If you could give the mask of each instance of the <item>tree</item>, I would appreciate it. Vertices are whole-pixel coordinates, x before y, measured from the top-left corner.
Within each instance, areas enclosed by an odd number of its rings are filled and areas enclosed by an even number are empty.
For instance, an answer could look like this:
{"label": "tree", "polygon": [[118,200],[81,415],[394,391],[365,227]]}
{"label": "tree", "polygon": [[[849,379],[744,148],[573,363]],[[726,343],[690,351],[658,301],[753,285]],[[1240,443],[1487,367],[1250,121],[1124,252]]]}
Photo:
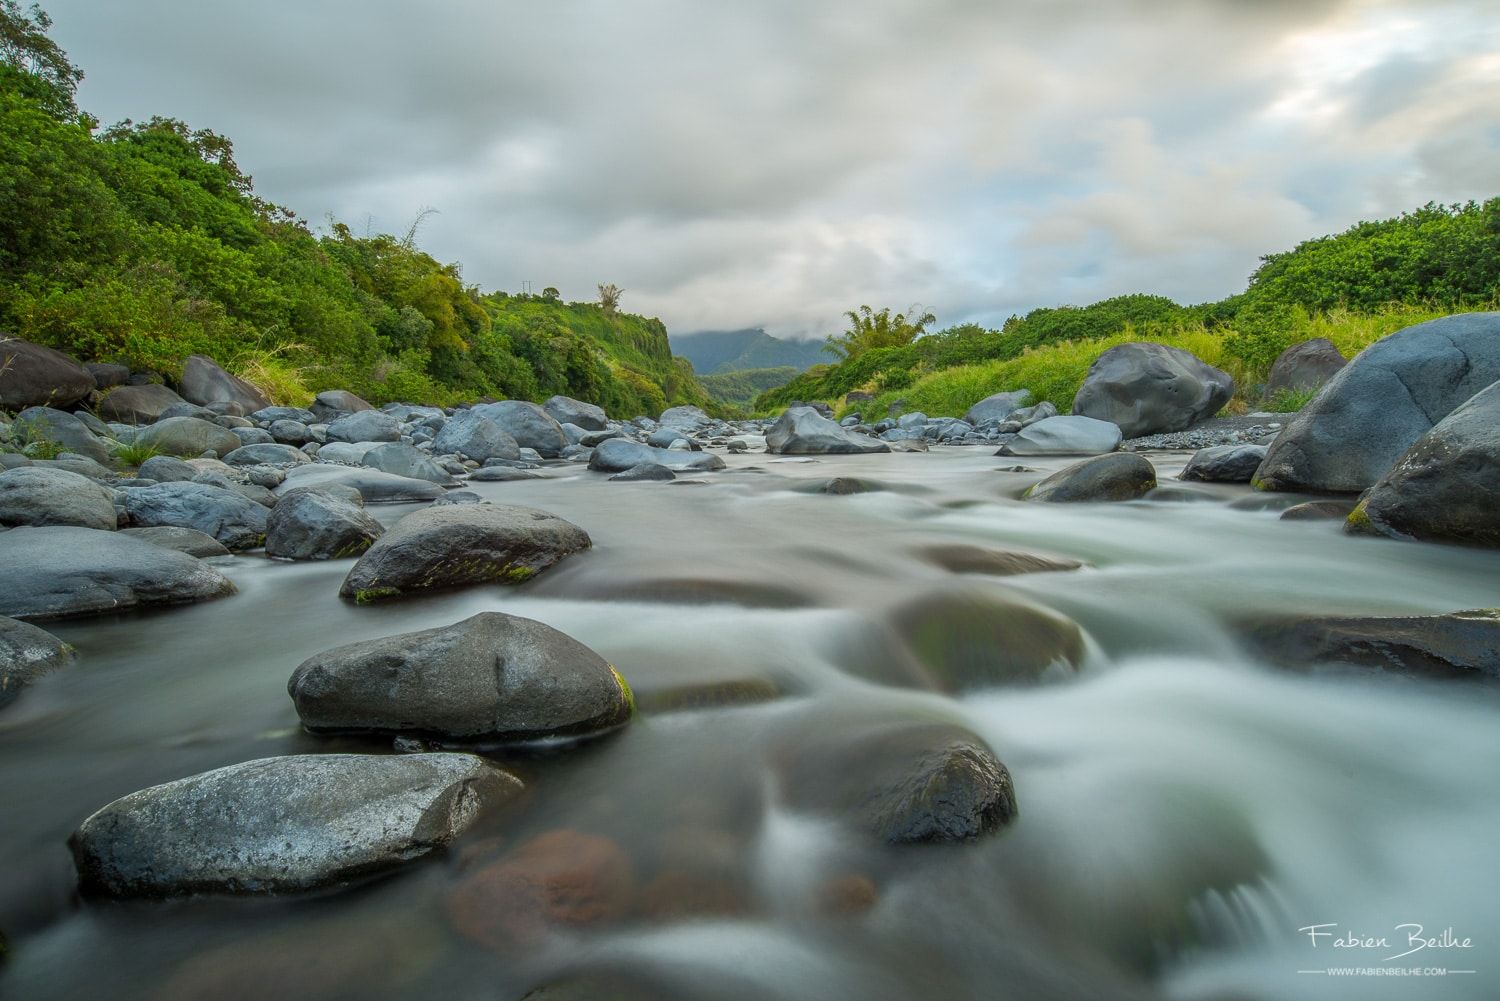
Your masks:
{"label": "tree", "polygon": [[599,295],[600,306],[606,317],[613,318],[617,315],[620,298],[624,290],[612,283],[607,284],[601,284],[597,286]]}
{"label": "tree", "polygon": [[543,289],[541,295],[543,300],[550,303],[554,303],[560,301],[560,291],[555,287],[548,286]]}
{"label": "tree", "polygon": [[936,318],[931,312],[918,313],[920,307],[914,304],[904,313],[892,314],[889,306],[876,311],[866,304],[843,314],[849,319],[849,328],[841,336],[828,338],[825,349],[845,360],[853,359],[871,349],[904,346],[910,344],[925,332],[928,325],[935,322]]}
{"label": "tree", "polygon": [[9,70],[4,76],[16,78],[13,84],[26,96],[39,101],[49,113],[60,118],[73,118],[77,113],[74,96],[84,73],[69,61],[64,51],[47,34],[52,24],[50,16],[36,3],[24,11],[16,0],[0,0],[0,63]]}

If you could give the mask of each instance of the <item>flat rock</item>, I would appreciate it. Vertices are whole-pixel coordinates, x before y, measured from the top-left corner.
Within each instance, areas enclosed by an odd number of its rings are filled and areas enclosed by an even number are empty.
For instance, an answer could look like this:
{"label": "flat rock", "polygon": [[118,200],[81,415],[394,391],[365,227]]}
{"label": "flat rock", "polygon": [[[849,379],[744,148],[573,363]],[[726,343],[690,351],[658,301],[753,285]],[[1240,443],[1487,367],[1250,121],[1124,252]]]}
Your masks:
{"label": "flat rock", "polygon": [[1026,500],[1052,502],[1087,502],[1132,500],[1143,496],[1157,486],[1154,467],[1146,458],[1133,453],[1112,453],[1072,464],[1044,479],[1029,489],[1024,496]]}
{"label": "flat rock", "polygon": [[331,483],[321,487],[310,486],[294,488],[283,493],[267,517],[265,542],[266,554],[274,558],[297,560],[321,560],[354,557],[363,554],[385,531],[380,522],[364,511],[361,493],[352,486]]}
{"label": "flat rock", "polygon": [[501,466],[489,466],[471,471],[467,477],[473,482],[505,482],[543,479],[541,475],[530,470]]}
{"label": "flat rock", "polygon": [[231,555],[229,549],[213,537],[195,529],[170,526],[154,526],[121,529],[119,534],[141,539],[154,545],[184,553],[199,558],[211,558]]}
{"label": "flat rock", "polygon": [[236,491],[199,482],[168,482],[124,492],[124,506],[131,523],[140,527],[167,526],[194,529],[212,537],[231,550],[255,549],[264,542],[268,514],[264,507]]}
{"label": "flat rock", "polygon": [[277,443],[265,443],[244,445],[224,455],[224,461],[232,466],[271,465],[277,466],[300,465],[312,461],[307,454],[289,444]]}
{"label": "flat rock", "polygon": [[1228,374],[1211,366],[1185,350],[1154,343],[1127,343],[1107,349],[1091,366],[1073,401],[1072,414],[1109,421],[1119,426],[1126,438],[1184,430],[1201,420],[1214,416],[1233,397],[1234,383]]}
{"label": "flat rock", "polygon": [[0,471],[0,527],[68,525],[111,531],[117,524],[113,491],[86,477],[60,469],[32,465]]}
{"label": "flat rock", "polygon": [[278,496],[298,487],[337,484],[351,487],[358,491],[366,504],[418,502],[434,500],[444,494],[444,488],[429,481],[393,475],[372,469],[346,466],[321,462],[290,468],[282,484],[275,491]]}
{"label": "flat rock", "polygon": [[74,654],[72,647],[36,626],[5,616],[0,616],[0,709],[18,697],[22,689],[43,675],[66,665],[73,660]]}
{"label": "flat rock", "polygon": [[1433,615],[1386,617],[1329,617],[1260,623],[1245,632],[1251,645],[1270,658],[1297,666],[1332,664],[1376,669],[1414,677],[1500,680],[1500,611],[1489,609]]}
{"label": "flat rock", "polygon": [[145,789],[115,801],[86,819],[69,840],[82,887],[87,892],[120,896],[169,896],[200,893],[254,894],[302,891],[331,885],[394,868],[446,846],[468,829],[483,809],[512,799],[522,789],[519,779],[471,754],[434,753],[402,755],[293,755],[249,761]]}
{"label": "flat rock", "polygon": [[1122,441],[1122,432],[1119,426],[1107,421],[1081,416],[1053,416],[1040,419],[1024,427],[995,454],[1022,456],[1031,455],[1099,455],[1113,452]]}

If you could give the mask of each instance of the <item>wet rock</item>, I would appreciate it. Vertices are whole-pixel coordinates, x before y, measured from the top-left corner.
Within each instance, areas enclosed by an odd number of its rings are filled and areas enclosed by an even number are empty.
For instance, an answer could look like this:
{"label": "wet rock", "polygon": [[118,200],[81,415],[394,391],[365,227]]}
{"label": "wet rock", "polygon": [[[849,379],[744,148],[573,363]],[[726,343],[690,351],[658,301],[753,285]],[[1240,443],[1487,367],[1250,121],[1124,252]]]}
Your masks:
{"label": "wet rock", "polygon": [[241,409],[241,414],[249,414],[269,406],[270,402],[254,385],[227,372],[210,359],[201,355],[191,355],[184,362],[182,377],[179,382],[179,392],[184,399],[200,406],[206,406],[213,403],[232,403]]}
{"label": "wet rock", "polygon": [[841,496],[884,491],[888,489],[885,485],[877,482],[853,477],[837,477],[815,485],[815,492],[827,495]]}
{"label": "wet rock", "polygon": [[891,447],[886,443],[840,427],[810,407],[793,407],[785,411],[766,434],[766,451],[778,454],[804,455],[817,454],[855,454],[889,452]]}
{"label": "wet rock", "polygon": [[195,529],[216,539],[232,551],[254,549],[264,542],[267,520],[267,509],[238,492],[199,482],[168,482],[125,492],[124,506],[132,524],[141,527],[170,526]]}
{"label": "wet rock", "polygon": [[660,688],[645,689],[635,692],[637,707],[644,713],[660,713],[697,710],[756,704],[774,701],[784,694],[775,683],[765,678],[747,678],[686,683]]}
{"label": "wet rock", "polygon": [[78,416],[48,407],[32,407],[20,412],[12,424],[12,436],[20,442],[51,442],[100,463],[111,462],[112,453],[106,441],[102,439]]}
{"label": "wet rock", "polygon": [[1143,496],[1157,486],[1154,467],[1143,457],[1133,453],[1114,453],[1081,461],[1064,468],[1031,487],[1024,496],[1026,500],[1052,502],[1091,502],[1132,500]]}
{"label": "wet rock", "polygon": [[74,659],[73,648],[47,632],[33,625],[0,615],[0,708],[3,708],[18,697],[22,689],[43,675],[66,665]]}
{"label": "wet rock", "polygon": [[1357,533],[1500,548],[1500,398],[1499,381],[1456,409],[1417,441],[1373,487],[1349,516],[1346,530]]}
{"label": "wet rock", "polygon": [[674,427],[662,427],[650,433],[646,438],[646,444],[656,449],[669,449],[677,442],[687,440],[682,431]]}
{"label": "wet rock", "polygon": [[150,424],[159,419],[167,408],[185,402],[179,395],[164,385],[148,384],[138,386],[120,385],[105,394],[97,407],[100,417],[107,421],[114,421],[133,425]]}
{"label": "wet rock", "polygon": [[74,359],[51,348],[0,334],[0,410],[14,412],[34,407],[68,407],[80,401],[96,388],[94,376]]}
{"label": "wet rock", "polygon": [[721,457],[707,452],[673,451],[653,447],[625,439],[618,438],[605,441],[595,448],[588,465],[591,470],[606,472],[623,472],[637,466],[648,464],[663,466],[675,472],[688,471],[710,471],[725,468],[725,463]]}
{"label": "wet rock", "polygon": [[1271,396],[1284,391],[1306,391],[1320,388],[1349,363],[1335,345],[1326,338],[1318,338],[1293,345],[1284,350],[1273,363],[1266,384],[1266,395]]}
{"label": "wet rock", "polygon": [[1359,493],[1379,480],[1418,440],[1453,411],[1500,378],[1500,312],[1457,314],[1406,328],[1373,344],[1335,375],[1313,401],[1297,414],[1271,447],[1255,479],[1262,489]]}
{"label": "wet rock", "polygon": [[996,831],[1017,816],[1015,796],[1009,772],[979,737],[954,725],[897,722],[859,725],[851,729],[831,728],[802,738],[778,753],[776,762],[781,796],[791,808],[842,817],[886,843],[965,842]]}
{"label": "wet rock", "polygon": [[974,426],[987,422],[998,422],[1006,420],[1017,411],[1029,406],[1033,394],[1028,390],[1020,390],[993,394],[977,402],[966,411],[963,419]]}
{"label": "wet rock", "polygon": [[1267,452],[1267,446],[1246,444],[1217,446],[1198,450],[1180,473],[1180,479],[1187,481],[1237,483],[1249,483]]}
{"label": "wet rock", "polygon": [[1422,616],[1382,617],[1331,617],[1261,623],[1249,628],[1246,634],[1250,644],[1264,655],[1279,662],[1301,666],[1333,664],[1376,669],[1416,677],[1500,680],[1500,611],[1491,609]]}
{"label": "wet rock", "polygon": [[401,436],[400,424],[394,417],[381,411],[364,410],[339,417],[328,425],[327,438],[329,442],[359,443],[364,442],[398,442]]}
{"label": "wet rock", "polygon": [[1093,363],[1073,402],[1072,413],[1118,424],[1126,438],[1184,430],[1201,420],[1214,416],[1233,397],[1234,383],[1229,375],[1211,366],[1184,350],[1154,343],[1128,343],[1109,348]]}
{"label": "wet rock", "polygon": [[1280,520],[1297,521],[1328,520],[1337,520],[1342,521],[1348,517],[1354,506],[1351,501],[1324,500],[1300,503],[1286,508],[1281,512]]}
{"label": "wet rock", "polygon": [[889,442],[889,448],[891,452],[925,452],[929,451],[929,447],[926,442],[919,440],[901,440]]}
{"label": "wet rock", "polygon": [[316,457],[319,461],[355,465],[361,464],[365,454],[384,443],[378,442],[329,442],[319,446]]}
{"label": "wet rock", "polygon": [[141,539],[157,546],[200,558],[211,558],[231,555],[227,547],[211,536],[194,529],[169,526],[154,526],[122,529],[119,534]]}
{"label": "wet rock", "polygon": [[610,477],[612,481],[630,482],[651,481],[670,481],[676,478],[675,473],[665,465],[647,462],[629,468]]}
{"label": "wet rock", "polygon": [[0,566],[5,567],[6,583],[0,590],[0,614],[22,619],[56,618],[110,613],[139,606],[178,604],[202,601],[233,593],[233,584],[218,570],[194,558],[120,533],[73,527],[15,528],[0,534]]}
{"label": "wet rock", "polygon": [[502,466],[490,466],[471,471],[468,476],[470,480],[476,482],[504,482],[541,479],[540,474],[527,470]]}
{"label": "wet rock", "polygon": [[453,414],[433,440],[433,451],[438,454],[457,454],[481,463],[494,458],[517,460],[519,456],[519,446],[516,440],[498,424],[483,414],[471,409]]}
{"label": "wet rock", "polygon": [[1113,452],[1123,439],[1121,429],[1113,423],[1082,416],[1054,416],[1045,418],[1023,428],[995,454],[1020,456],[1039,455],[1098,455]]}
{"label": "wet rock", "polygon": [[419,502],[434,500],[443,495],[445,489],[429,481],[387,474],[377,470],[319,463],[290,467],[282,485],[275,490],[278,496],[300,487],[336,484],[350,487],[358,491],[366,504]]}
{"label": "wet rock", "polygon": [[483,809],[511,799],[521,790],[520,780],[473,755],[440,753],[390,756],[340,754],[294,755],[250,761],[145,789],[117,800],[86,819],[69,841],[84,890],[113,896],[167,896],[196,893],[250,894],[300,891],[331,885],[398,866],[442,848],[464,832]]}
{"label": "wet rock", "polygon": [[113,491],[86,477],[65,470],[32,465],[10,469],[0,473],[0,526],[21,526],[71,525],[102,530],[113,530],[117,524]]}
{"label": "wet rock", "polygon": [[329,390],[317,394],[310,409],[308,423],[319,422],[326,423],[343,414],[367,411],[374,409],[371,404],[351,392],[344,390]]}
{"label": "wet rock", "polygon": [[150,446],[165,454],[190,457],[212,452],[221,457],[243,446],[239,437],[229,430],[207,420],[188,416],[167,417],[142,429],[135,438],[135,444]]}
{"label": "wet rock", "polygon": [[560,424],[570,424],[587,431],[603,431],[607,426],[607,415],[601,407],[564,396],[558,395],[550,398],[544,402],[543,409]]}
{"label": "wet rock", "polygon": [[898,606],[887,616],[897,635],[925,669],[928,676],[939,690],[956,693],[1003,685],[1026,684],[1050,678],[1071,676],[1085,660],[1084,636],[1078,625],[1063,615],[1016,598],[967,589],[947,589],[929,593]]}
{"label": "wet rock", "polygon": [[538,405],[528,402],[511,400],[476,406],[471,410],[493,421],[517,443],[520,448],[532,448],[545,458],[554,458],[569,444],[558,422]]}
{"label": "wet rock", "polygon": [[865,913],[875,906],[879,899],[878,887],[870,877],[864,874],[850,873],[828,878],[818,885],[815,896],[816,910],[829,917],[849,917]]}
{"label": "wet rock", "polygon": [[592,546],[586,531],[550,513],[532,508],[504,505],[466,505],[423,509],[404,517],[364,554],[345,579],[339,594],[362,603],[399,597],[423,591],[486,583],[521,583],[568,556]]}
{"label": "wet rock", "polygon": [[367,451],[362,458],[362,464],[389,474],[432,482],[442,486],[455,485],[457,481],[453,476],[435,462],[430,456],[411,445],[397,442],[380,445]]}
{"label": "wet rock", "polygon": [[918,557],[954,573],[970,573],[1001,577],[1042,572],[1070,571],[1079,569],[1084,565],[1079,561],[963,544],[931,545],[916,551]]}
{"label": "wet rock", "polygon": [[469,872],[448,895],[447,908],[451,923],[461,935],[492,949],[506,953],[538,945],[554,929],[575,929],[610,924],[629,914],[636,891],[636,876],[630,859],[616,843],[603,837],[564,829],[548,832],[526,842],[500,860]]}
{"label": "wet rock", "polygon": [[383,525],[363,510],[363,497],[352,487],[332,483],[321,487],[303,487],[291,489],[282,494],[266,520],[265,543],[267,557],[293,560],[319,560],[347,558],[362,555],[384,532]]}
{"label": "wet rock", "polygon": [[304,726],[315,732],[358,732],[429,735],[443,739],[494,744],[595,736],[627,723],[634,708],[629,688],[615,669],[587,646],[542,623],[497,612],[483,612],[456,624],[341,646],[309,658],[293,673],[288,689]]}
{"label": "wet rock", "polygon": [[310,458],[299,449],[287,444],[271,443],[245,445],[230,452],[223,457],[225,462],[232,466],[271,465],[275,466],[298,465],[310,462]]}

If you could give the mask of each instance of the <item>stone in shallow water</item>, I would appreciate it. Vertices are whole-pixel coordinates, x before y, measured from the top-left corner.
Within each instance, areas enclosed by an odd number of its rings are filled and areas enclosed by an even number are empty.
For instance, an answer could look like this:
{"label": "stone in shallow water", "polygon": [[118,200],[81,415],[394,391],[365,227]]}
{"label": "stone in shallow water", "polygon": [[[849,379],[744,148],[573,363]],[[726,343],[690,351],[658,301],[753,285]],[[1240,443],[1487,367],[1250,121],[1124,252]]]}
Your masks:
{"label": "stone in shallow water", "polygon": [[920,558],[955,573],[971,573],[1002,577],[1031,573],[1078,570],[1084,565],[1079,561],[1038,555],[1029,553],[994,549],[964,544],[949,544],[924,547],[915,552]]}
{"label": "stone in shallow water", "polygon": [[401,865],[445,846],[465,831],[484,808],[510,800],[522,790],[519,779],[471,754],[435,753],[391,756],[339,754],[286,756],[249,761],[145,789],[117,800],[86,819],[69,841],[84,890],[116,896],[168,896],[197,893],[255,894],[306,890],[342,882]]}
{"label": "stone in shallow water", "polygon": [[1001,685],[1034,683],[1043,679],[1073,675],[1086,656],[1083,632],[1077,624],[1061,614],[1016,598],[973,588],[955,587],[922,595],[893,609],[888,616],[894,630],[941,691],[962,692]]}
{"label": "stone in shallow water", "polygon": [[1369,668],[1418,677],[1500,680],[1500,611],[1489,609],[1423,616],[1376,617],[1330,617],[1260,623],[1246,629],[1247,640],[1263,654],[1281,662],[1301,666],[1332,664]]}
{"label": "stone in shallow water", "polygon": [[1122,441],[1122,430],[1111,422],[1080,416],[1051,416],[1024,427],[995,454],[1008,456],[1057,455],[1094,455],[1112,453]]}
{"label": "stone in shallow water", "polygon": [[433,500],[443,495],[444,488],[429,481],[395,475],[368,468],[357,468],[333,464],[313,463],[289,468],[286,478],[276,491],[279,496],[301,487],[339,485],[351,487],[359,492],[366,504],[397,503]]}
{"label": "stone in shallow water", "polygon": [[631,467],[610,477],[610,481],[629,482],[670,481],[676,478],[675,473],[664,465],[646,462]]}
{"label": "stone in shallow water", "polygon": [[21,690],[39,677],[71,662],[74,649],[49,633],[33,625],[0,615],[0,709],[19,696]]}
{"label": "stone in shallow water", "polygon": [[674,471],[710,471],[724,468],[725,463],[719,456],[704,452],[676,451],[658,448],[621,438],[605,440],[593,450],[589,463],[590,470],[609,472],[624,472],[642,464],[660,465]]}
{"label": "stone in shallow water", "polygon": [[1180,479],[1187,481],[1237,483],[1249,483],[1267,452],[1267,446],[1254,444],[1232,444],[1199,449],[1193,456],[1180,474]]}
{"label": "stone in shallow water", "polygon": [[133,525],[142,527],[167,526],[195,529],[213,537],[231,550],[253,549],[261,545],[265,538],[268,514],[265,508],[236,491],[199,482],[167,482],[125,492],[125,508]]}
{"label": "stone in shallow water", "polygon": [[379,521],[364,511],[362,495],[353,487],[331,483],[322,487],[298,487],[283,493],[266,519],[266,554],[274,558],[296,560],[321,560],[354,557],[366,552],[385,530]]}
{"label": "stone in shallow water", "polygon": [[766,447],[768,452],[790,455],[887,453],[891,450],[887,443],[840,427],[810,407],[789,407],[766,434]]}
{"label": "stone in shallow water", "polygon": [[1064,468],[1031,487],[1023,497],[1030,501],[1057,502],[1092,502],[1133,500],[1143,496],[1157,486],[1154,467],[1146,458],[1132,453],[1113,453],[1079,462]]}

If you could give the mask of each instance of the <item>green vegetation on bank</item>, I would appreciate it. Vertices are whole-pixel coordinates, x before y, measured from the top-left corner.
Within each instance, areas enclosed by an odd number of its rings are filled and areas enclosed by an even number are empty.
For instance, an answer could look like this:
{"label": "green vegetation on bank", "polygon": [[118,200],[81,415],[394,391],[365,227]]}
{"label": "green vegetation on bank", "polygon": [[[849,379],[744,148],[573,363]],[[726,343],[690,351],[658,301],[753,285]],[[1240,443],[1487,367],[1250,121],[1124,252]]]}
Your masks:
{"label": "green vegetation on bank", "polygon": [[699,382],[713,399],[738,407],[749,407],[761,393],[785,384],[797,376],[799,370],[790,366],[741,370],[698,376]]}
{"label": "green vegetation on bank", "polygon": [[341,223],[319,236],[289,211],[257,197],[227,138],[161,117],[104,129],[76,108],[73,93],[82,75],[48,37],[45,13],[0,1],[0,329],[90,360],[117,362],[172,377],[188,354],[203,353],[266,389],[278,402],[303,403],[322,388],[347,388],[376,403],[395,399],[445,404],[487,396],[538,400],[559,392],[594,402],[621,416],[658,412],[668,404],[710,404],[686,360],[673,358],[661,322],[616,311],[619,289],[601,285],[601,303],[562,303],[551,288],[538,297],[485,293],[465,283],[459,265],[441,263],[415,246],[414,234],[357,236]]}

